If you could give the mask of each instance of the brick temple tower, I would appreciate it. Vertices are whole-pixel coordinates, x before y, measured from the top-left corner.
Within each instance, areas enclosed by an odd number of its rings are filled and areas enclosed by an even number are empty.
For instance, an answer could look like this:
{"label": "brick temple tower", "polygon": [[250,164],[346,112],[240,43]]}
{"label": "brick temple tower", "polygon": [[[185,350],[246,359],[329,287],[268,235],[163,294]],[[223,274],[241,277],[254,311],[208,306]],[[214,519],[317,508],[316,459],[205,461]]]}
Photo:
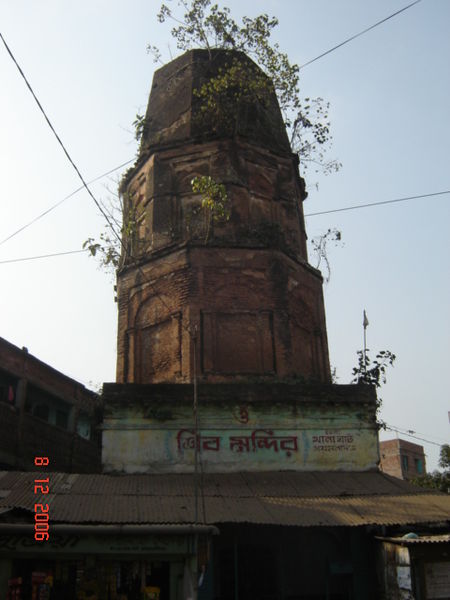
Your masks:
{"label": "brick temple tower", "polygon": [[[330,373],[321,274],[308,263],[302,202],[306,196],[304,184],[298,173],[298,159],[291,151],[275,94],[271,87],[263,102],[256,97],[231,107],[226,125],[205,116],[197,90],[231,60],[237,59],[258,77],[266,77],[249,58],[239,52],[192,50],[155,72],[147,111],[139,158],[122,183],[121,188],[126,214],[136,222],[133,233],[124,239],[124,252],[118,278],[119,323],[117,383],[187,383],[193,380],[195,351],[198,380],[210,383],[233,381],[253,377],[265,379],[297,377],[329,383]],[[200,196],[192,191],[192,178],[208,176],[225,187],[230,206],[230,219],[205,225]]]}
{"label": "brick temple tower", "polygon": [[[302,202],[306,196],[297,158],[292,153],[272,83],[252,60],[240,52],[191,50],[155,72],[146,116],[139,157],[121,184],[126,229],[117,289],[119,312],[117,383],[103,385],[104,408],[102,463],[105,473],[193,473],[200,458],[205,473],[252,471],[374,469],[378,460],[375,392],[367,386],[340,386],[331,384],[321,274],[308,263]],[[225,187],[230,219],[211,220],[191,182],[196,178],[208,178]],[[238,65],[239,84],[233,82],[214,97],[218,77],[231,64]],[[207,108],[201,95],[204,84],[212,90],[213,103]]]}

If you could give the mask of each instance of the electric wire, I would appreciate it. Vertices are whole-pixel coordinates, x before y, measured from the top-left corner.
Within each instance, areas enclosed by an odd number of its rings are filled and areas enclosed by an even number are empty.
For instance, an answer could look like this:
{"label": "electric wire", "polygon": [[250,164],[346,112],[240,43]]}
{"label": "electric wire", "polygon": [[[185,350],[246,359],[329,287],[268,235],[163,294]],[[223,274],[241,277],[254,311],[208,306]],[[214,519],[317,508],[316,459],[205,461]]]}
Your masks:
{"label": "electric wire", "polygon": [[[65,201],[82,189],[86,188],[107,220],[117,238],[119,238],[104,212],[91,193],[88,187],[86,186],[130,163],[134,161],[134,158],[90,181],[86,184],[80,174],[50,122],[39,101],[35,95],[22,70],[15,59],[1,33],[0,36],[8,52],[26,83],[29,89],[52,130],[67,156],[83,183],[82,186],[39,215],[31,221],[4,239],[0,241],[0,245],[7,241],[56,208]],[[300,69],[318,60],[351,41],[406,10],[410,8],[422,0],[414,0],[416,1],[406,6],[371,26],[349,38],[299,67]],[[308,214],[304,217],[318,215],[364,207],[393,202],[399,202],[410,198],[389,201],[364,205]],[[421,196],[411,197],[412,199]]]}
{"label": "electric wire", "polygon": [[390,200],[371,203],[340,208],[317,212],[315,213],[310,213],[303,215],[306,217],[321,215],[352,210],[369,207],[401,202],[409,200],[431,197],[442,195],[450,193],[450,190],[444,190],[446,191],[435,192],[431,193],[399,198]]}
{"label": "electric wire", "polygon": [[403,431],[401,431],[396,428],[390,426],[386,424],[386,429],[392,431],[396,432],[409,437],[440,447],[442,444],[417,436],[414,435]]}
{"label": "electric wire", "polygon": [[117,233],[106,213],[91,191],[81,173],[69,154],[61,139],[54,128],[39,100],[33,90],[29,82],[0,31],[0,37],[8,53],[26,84],[36,103],[50,128],[64,152],[64,153],[80,179],[84,187],[106,220],[113,233],[120,243],[122,243],[120,236]]}
{"label": "electric wire", "polygon": [[[426,433],[416,431],[412,429],[407,429],[391,424],[390,423],[389,427],[392,428],[400,433],[407,435],[407,434],[414,435],[419,435],[427,438],[431,438],[434,437],[434,441],[431,443],[437,443],[437,441],[438,437],[430,435]],[[440,445],[444,444],[449,443],[449,440],[444,441],[443,442],[444,438],[438,438],[441,439]]]}
{"label": "electric wire", "polygon": [[86,248],[87,249],[81,249],[69,251],[54,253],[50,254],[33,256],[13,259],[3,260],[0,261],[0,264],[13,263],[33,260],[53,257],[73,254],[80,253],[84,253],[90,250]]}
{"label": "electric wire", "polygon": [[[116,231],[111,221],[106,212],[97,200],[91,191],[76,165],[70,156],[62,141],[54,128],[41,104],[33,90],[24,73],[14,56],[0,31],[0,37],[9,55],[16,66],[20,74],[24,80],[28,88],[44,117],[51,130],[55,136],[66,156],[82,182],[83,186],[87,191],[106,221],[112,232],[117,239],[124,252],[128,253],[124,243],[121,237]],[[165,308],[169,310],[167,303],[164,300],[157,292],[153,284],[149,281],[148,283],[152,288],[158,298]],[[137,265],[137,269],[142,273],[142,269],[140,265]],[[68,251],[69,254],[75,253],[75,251]],[[189,327],[185,326],[190,333],[192,335]],[[134,258],[132,254],[130,258]]]}
{"label": "electric wire", "polygon": [[422,1],[420,0],[415,0],[414,2],[406,6],[378,22],[358,33],[354,35],[335,46],[307,62],[298,67],[301,69],[311,64],[338,49],[353,40],[359,37],[385,22],[410,8],[415,5]]}
{"label": "electric wire", "polygon": [[[72,197],[80,191],[84,189],[84,184],[59,201],[55,204],[51,206],[43,212],[35,217],[30,221],[0,241],[0,245],[1,245],[15,236],[52,211],[62,204],[64,202]],[[136,159],[131,159],[112,169],[102,174],[87,182],[89,185],[107,176],[129,164],[133,162]]]}
{"label": "electric wire", "polygon": [[[23,78],[33,97],[69,161],[75,170],[83,184],[82,186],[35,218],[24,226],[0,242],[2,244],[16,235],[47,214],[83,188],[85,188],[106,220],[112,231],[121,244],[123,244],[122,240],[115,230],[110,220],[105,212],[92,193],[76,165],[55,130],[22,70],[12,53],[1,32],[0,36],[10,56]],[[373,29],[422,1],[416,0],[415,1],[369,27],[347,39],[299,67],[301,69],[313,63]],[[450,190],[446,191],[423,195],[402,198],[362,205],[358,205],[314,213],[306,214],[305,217],[315,216],[387,204],[420,198],[430,197],[450,193]],[[87,249],[30,257],[0,261],[0,264],[30,260],[86,252]],[[387,429],[436,445],[441,445],[429,440],[415,436],[408,432],[402,432],[395,428],[386,425]],[[108,172],[108,174],[132,161],[128,161],[119,167]],[[88,183],[91,183],[104,176],[103,175]],[[165,305],[161,298],[158,293],[158,299]]]}
{"label": "electric wire", "polygon": [[[93,194],[68,152],[59,136],[56,132],[40,102],[34,92],[24,73],[15,58],[1,33],[0,35],[7,51],[20,73],[44,117],[51,130],[62,148],[67,158],[73,167],[85,188],[105,219],[112,232],[125,252],[128,252],[122,239],[117,233],[110,219],[105,211]],[[169,313],[171,312],[170,308],[151,281],[147,279],[147,282],[160,302]],[[187,331],[191,338],[195,335],[190,326],[182,323],[182,327]],[[137,263],[137,270],[143,274],[142,267]],[[201,488],[202,503],[204,503],[203,490]],[[197,506],[196,511],[195,520],[198,521]],[[75,253],[73,250],[67,253]],[[76,253],[86,250],[80,250]],[[196,483],[196,489],[198,484]]]}
{"label": "electric wire", "polygon": [[[310,213],[303,215],[307,217],[315,216],[319,215],[352,210],[382,205],[416,199],[432,197],[450,193],[450,189],[445,191],[437,192],[419,195],[372,203],[361,205],[357,205],[336,209],[314,213]],[[76,252],[81,252],[88,251],[88,249],[83,249],[83,250],[63,252],[53,254],[13,259],[0,261],[1,264],[24,261],[63,255],[66,254],[72,254]],[[72,193],[73,194],[84,188],[82,186]],[[118,167],[109,172],[109,173],[119,168]]]}

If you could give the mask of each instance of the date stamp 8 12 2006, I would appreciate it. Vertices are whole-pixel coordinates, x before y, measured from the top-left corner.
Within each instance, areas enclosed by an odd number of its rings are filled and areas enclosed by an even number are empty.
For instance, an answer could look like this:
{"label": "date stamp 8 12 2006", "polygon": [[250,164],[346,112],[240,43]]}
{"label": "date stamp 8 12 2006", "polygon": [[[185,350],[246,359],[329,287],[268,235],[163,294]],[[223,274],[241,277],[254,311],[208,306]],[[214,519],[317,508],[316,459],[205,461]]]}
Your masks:
{"label": "date stamp 8 12 2006", "polygon": [[[35,532],[34,536],[36,541],[49,541],[49,504],[35,503],[34,508],[35,525],[34,526]],[[34,480],[34,494],[40,494],[44,495],[49,493],[49,477],[46,478]],[[49,461],[48,457],[36,456],[34,460],[35,466],[40,467],[46,467],[49,465]]]}

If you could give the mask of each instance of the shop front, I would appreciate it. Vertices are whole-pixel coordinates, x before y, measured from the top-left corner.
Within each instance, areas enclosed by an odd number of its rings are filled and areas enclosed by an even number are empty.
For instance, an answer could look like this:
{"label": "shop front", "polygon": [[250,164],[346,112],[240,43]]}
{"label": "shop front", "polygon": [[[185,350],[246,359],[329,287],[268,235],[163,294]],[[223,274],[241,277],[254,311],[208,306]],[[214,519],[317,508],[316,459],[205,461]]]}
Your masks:
{"label": "shop front", "polygon": [[[34,503],[41,499],[33,494],[34,474],[9,472],[0,478],[0,598],[11,600],[134,600],[346,600],[350,598],[379,599],[378,586],[383,590],[384,579],[377,571],[377,545],[396,544],[407,546],[409,564],[404,563],[404,548],[395,559],[382,561],[381,572],[386,574],[387,588],[392,587],[392,577],[402,585],[415,586],[415,573],[423,573],[427,596],[417,596],[416,600],[423,600],[428,597],[446,598],[447,587],[450,499],[447,494],[434,493],[378,472],[288,472],[206,473],[197,487],[195,474],[120,475],[50,474],[51,492],[47,495],[50,515],[49,540],[35,541],[41,522],[32,523]],[[397,540],[398,536],[411,531],[422,532],[420,539]],[[394,542],[385,536],[397,536]]]}
{"label": "shop front", "polygon": [[194,585],[194,580],[197,575],[196,549],[199,542],[199,534],[185,535],[124,535],[118,534],[98,535],[84,535],[76,533],[54,534],[51,540],[43,544],[36,543],[29,535],[1,535],[0,540],[0,574],[7,590],[7,600],[125,600],[180,600],[188,596]]}
{"label": "shop front", "polygon": [[419,528],[419,534],[413,530],[401,536],[385,537],[378,537],[378,566],[384,593],[385,600],[395,600],[399,598],[407,598],[413,600],[446,600],[450,599],[450,534],[434,532],[421,533]]}

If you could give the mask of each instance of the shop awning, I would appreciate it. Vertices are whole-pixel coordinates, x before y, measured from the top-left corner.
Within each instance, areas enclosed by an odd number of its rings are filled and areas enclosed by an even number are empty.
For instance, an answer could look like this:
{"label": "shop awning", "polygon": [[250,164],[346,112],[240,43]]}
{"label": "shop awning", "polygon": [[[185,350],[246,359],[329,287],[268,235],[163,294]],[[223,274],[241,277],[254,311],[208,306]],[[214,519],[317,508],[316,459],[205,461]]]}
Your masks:
{"label": "shop awning", "polygon": [[170,524],[179,525],[195,523],[195,508],[197,496],[198,522],[209,524],[231,523],[246,523],[291,526],[328,526],[399,525],[426,523],[442,523],[450,520],[450,496],[418,487],[380,472],[280,472],[205,474],[196,478],[193,474],[92,475],[87,474],[45,473],[49,478],[49,493],[45,495],[34,494],[34,479],[43,476],[33,472],[0,472],[0,533],[2,523],[32,522],[35,503],[49,503],[50,523],[83,524]]}

